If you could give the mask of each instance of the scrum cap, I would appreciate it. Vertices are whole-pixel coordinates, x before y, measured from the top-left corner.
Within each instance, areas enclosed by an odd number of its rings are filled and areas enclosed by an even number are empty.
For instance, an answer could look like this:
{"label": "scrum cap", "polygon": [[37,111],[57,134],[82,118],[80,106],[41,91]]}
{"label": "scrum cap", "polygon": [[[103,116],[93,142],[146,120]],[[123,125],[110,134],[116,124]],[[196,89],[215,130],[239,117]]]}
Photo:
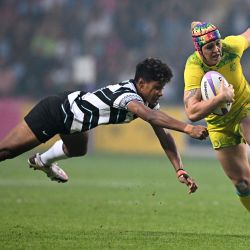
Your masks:
{"label": "scrum cap", "polygon": [[201,51],[202,46],[212,41],[214,41],[221,38],[220,32],[216,26],[210,23],[206,22],[192,22],[191,27],[192,37],[194,44],[196,50],[201,54],[202,54],[202,49]]}

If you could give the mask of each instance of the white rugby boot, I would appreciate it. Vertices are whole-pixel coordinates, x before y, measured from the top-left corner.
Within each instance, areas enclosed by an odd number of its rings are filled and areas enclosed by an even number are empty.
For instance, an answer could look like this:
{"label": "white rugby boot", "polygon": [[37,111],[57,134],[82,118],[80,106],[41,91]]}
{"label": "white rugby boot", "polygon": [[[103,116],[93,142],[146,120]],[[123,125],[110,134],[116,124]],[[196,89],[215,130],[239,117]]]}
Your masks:
{"label": "white rugby boot", "polygon": [[66,173],[56,164],[58,163],[52,163],[52,164],[48,166],[43,163],[40,158],[40,154],[38,153],[35,155],[34,155],[28,159],[28,162],[29,166],[35,170],[40,170],[46,173],[49,178],[53,181],[62,182],[67,182],[69,178],[68,177]]}

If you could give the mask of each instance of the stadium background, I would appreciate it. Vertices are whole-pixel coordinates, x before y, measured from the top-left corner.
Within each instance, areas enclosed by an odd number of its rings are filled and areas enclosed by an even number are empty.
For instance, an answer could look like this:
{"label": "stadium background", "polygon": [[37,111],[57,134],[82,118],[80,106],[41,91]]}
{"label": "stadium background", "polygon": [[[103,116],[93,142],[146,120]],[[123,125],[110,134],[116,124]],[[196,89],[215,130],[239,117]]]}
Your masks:
{"label": "stadium background", "polygon": [[[241,34],[250,24],[250,0],[242,0],[201,1],[159,0],[120,0],[21,0],[1,0],[0,5],[0,112],[1,121],[0,140],[10,130],[39,99],[48,95],[67,90],[79,89],[90,90],[133,77],[135,67],[137,62],[147,57],[157,57],[167,62],[172,68],[174,72],[174,78],[166,88],[165,95],[161,102],[163,109],[172,115],[182,120],[186,119],[182,103],[183,89],[183,71],[185,62],[189,54],[193,52],[193,46],[190,34],[190,23],[194,20],[211,21],[219,27],[223,37],[232,34]],[[104,151],[134,153],[157,153],[162,152],[148,125],[139,120],[128,125],[101,127],[95,130],[92,137],[91,150]],[[210,142],[197,142],[179,133],[174,133],[182,153],[190,154],[194,152],[199,155],[210,152],[209,146]],[[247,53],[243,59],[243,66],[247,79],[250,79],[249,62]]]}
{"label": "stadium background", "polygon": [[[69,174],[71,180],[65,185],[50,181],[43,173],[29,170],[27,160],[31,152],[0,163],[0,250],[7,250],[50,250],[54,249],[121,250],[157,250],[162,249],[223,250],[228,249],[249,250],[249,241],[250,229],[248,221],[249,212],[239,203],[233,187],[209,148],[209,142],[197,142],[180,133],[174,133],[182,153],[184,166],[197,182],[200,189],[193,195],[188,195],[186,186],[178,183],[171,164],[163,154],[148,124],[136,120],[128,125],[100,127],[94,131],[90,145],[92,152],[85,157],[75,158],[60,162],[60,166]],[[182,0],[7,0],[0,0],[0,140],[24,115],[38,100],[50,94],[73,89],[92,89],[133,76],[136,63],[148,56],[158,57],[169,63],[174,71],[174,78],[166,88],[165,97],[161,103],[165,111],[181,119],[186,119],[183,109],[182,97],[183,93],[183,70],[186,57],[194,51],[190,35],[190,25],[191,21],[200,19],[213,22],[220,27],[223,36],[242,33],[249,25],[250,0],[222,0],[218,1]],[[246,76],[250,81],[249,68],[249,51],[242,58]],[[210,153],[212,157],[198,157]],[[47,143],[43,149],[48,148]]]}

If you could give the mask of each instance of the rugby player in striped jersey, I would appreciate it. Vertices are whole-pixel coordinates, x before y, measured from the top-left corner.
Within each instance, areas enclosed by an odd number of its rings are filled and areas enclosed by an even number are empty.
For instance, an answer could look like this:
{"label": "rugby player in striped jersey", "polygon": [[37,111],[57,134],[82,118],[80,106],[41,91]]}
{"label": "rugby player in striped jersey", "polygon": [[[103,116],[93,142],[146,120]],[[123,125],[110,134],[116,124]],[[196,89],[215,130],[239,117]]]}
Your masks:
{"label": "rugby player in striped jersey", "polygon": [[50,149],[43,153],[38,153],[27,160],[30,167],[44,171],[50,179],[60,182],[65,182],[69,179],[67,175],[55,162],[59,160],[85,155],[87,151],[88,137],[88,131],[100,125],[107,124],[114,124],[127,123],[137,118],[140,118],[149,123],[150,123],[163,149],[176,171],[177,177],[179,181],[186,184],[189,189],[189,193],[195,192],[197,188],[195,181],[191,178],[183,168],[182,162],[177,148],[174,139],[167,129],[173,130],[185,133],[195,139],[204,140],[208,135],[206,127],[200,125],[194,126],[178,120],[164,113],[159,110],[159,100],[163,93],[163,87],[172,79],[172,72],[168,65],[158,59],[148,58],[136,65],[136,70],[134,78],[117,84],[107,86],[92,92],[75,91],[48,97],[42,100],[25,116],[23,121],[6,136],[0,143],[0,161],[15,157],[47,141],[57,134],[59,134],[61,139],[56,142]]}

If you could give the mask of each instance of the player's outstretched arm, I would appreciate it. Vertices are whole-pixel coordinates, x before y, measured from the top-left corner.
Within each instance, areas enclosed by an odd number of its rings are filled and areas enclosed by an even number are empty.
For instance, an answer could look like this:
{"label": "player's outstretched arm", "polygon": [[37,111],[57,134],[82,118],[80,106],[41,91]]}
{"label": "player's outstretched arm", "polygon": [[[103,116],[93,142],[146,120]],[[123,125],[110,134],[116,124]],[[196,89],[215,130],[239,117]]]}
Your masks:
{"label": "player's outstretched arm", "polygon": [[131,101],[128,105],[128,109],[142,119],[148,122],[152,125],[158,126],[163,128],[167,128],[173,130],[174,130],[188,134],[191,137],[196,139],[203,140],[208,136],[208,132],[206,127],[200,125],[194,126],[178,120],[162,112],[157,110],[153,110],[142,104],[141,102],[137,101]]}
{"label": "player's outstretched arm", "polygon": [[249,27],[246,31],[241,34],[243,36],[247,39],[248,43],[248,46],[250,46],[250,29]]}
{"label": "player's outstretched arm", "polygon": [[190,194],[195,192],[196,191],[198,187],[196,183],[188,174],[183,168],[183,163],[182,165],[181,157],[179,153],[174,139],[170,133],[162,128],[157,126],[152,126],[156,135],[157,136],[162,147],[170,161],[174,168],[176,172],[177,177],[180,182],[186,184],[188,187],[188,191]]}

